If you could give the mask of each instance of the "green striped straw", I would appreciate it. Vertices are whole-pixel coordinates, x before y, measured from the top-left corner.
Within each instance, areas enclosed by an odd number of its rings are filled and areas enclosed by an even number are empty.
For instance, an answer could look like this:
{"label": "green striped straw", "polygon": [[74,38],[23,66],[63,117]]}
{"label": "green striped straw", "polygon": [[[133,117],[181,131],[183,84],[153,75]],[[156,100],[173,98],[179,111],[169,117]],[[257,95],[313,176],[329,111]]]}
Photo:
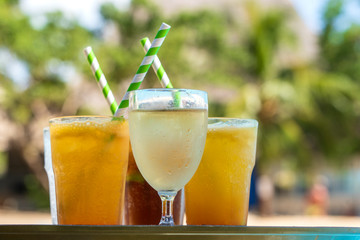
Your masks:
{"label": "green striped straw", "polygon": [[[155,58],[153,62],[152,67],[160,82],[162,87],[165,88],[173,88],[173,86],[164,69],[158,57],[156,55]],[[144,51],[147,52],[150,47],[150,40],[146,37],[140,40],[141,43],[144,48]],[[177,91],[175,94],[175,106],[179,107],[181,106],[181,102],[180,95]]]}
{"label": "green striped straw", "polygon": [[[158,78],[163,88],[173,88],[173,86],[164,69],[158,57],[156,55],[155,57],[152,66],[152,67]],[[149,49],[151,45],[149,38],[145,37],[140,41],[144,49],[145,53],[148,52]]]}
{"label": "green striped straw", "polygon": [[104,75],[101,69],[97,59],[91,47],[89,46],[84,49],[84,53],[87,58],[89,63],[91,66],[92,71],[94,74],[99,86],[102,90],[103,94],[107,101],[110,106],[110,107],[112,114],[116,114],[115,113],[118,107],[117,103]]}
{"label": "green striped straw", "polygon": [[115,114],[115,116],[124,116],[126,112],[129,105],[129,92],[135,90],[139,88],[149,69],[165,38],[167,34],[171,27],[165,23],[162,23],[161,27],[160,28],[155,37],[155,38],[146,54],[135,75],[132,81],[117,110]]}

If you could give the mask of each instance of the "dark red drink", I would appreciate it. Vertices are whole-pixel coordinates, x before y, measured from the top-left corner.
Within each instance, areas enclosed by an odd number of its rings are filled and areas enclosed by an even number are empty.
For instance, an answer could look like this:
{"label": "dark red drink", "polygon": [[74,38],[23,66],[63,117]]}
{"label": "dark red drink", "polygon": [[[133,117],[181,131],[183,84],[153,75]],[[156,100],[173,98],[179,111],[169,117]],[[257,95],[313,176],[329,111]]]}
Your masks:
{"label": "dark red drink", "polygon": [[[158,194],[146,181],[142,176],[137,167],[131,150],[130,149],[125,194],[125,225],[158,225],[160,221],[161,217],[161,208],[162,204],[160,198]],[[174,200],[174,219],[175,225],[182,225],[184,213],[184,201],[183,190],[180,190]]]}

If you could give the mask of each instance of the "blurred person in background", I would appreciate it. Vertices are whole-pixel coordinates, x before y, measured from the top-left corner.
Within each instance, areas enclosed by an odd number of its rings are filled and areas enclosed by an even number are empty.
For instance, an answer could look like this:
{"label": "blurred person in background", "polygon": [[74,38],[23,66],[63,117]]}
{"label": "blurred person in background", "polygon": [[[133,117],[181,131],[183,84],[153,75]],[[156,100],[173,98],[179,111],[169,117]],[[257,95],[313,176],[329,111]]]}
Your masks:
{"label": "blurred person in background", "polygon": [[327,215],[328,211],[329,201],[328,183],[326,177],[322,176],[318,176],[314,182],[309,190],[307,197],[307,201],[306,214],[311,215]]}
{"label": "blurred person in background", "polygon": [[274,212],[274,208],[273,204],[274,198],[274,185],[272,179],[267,175],[260,175],[258,179],[256,185],[256,191],[259,201],[259,211],[260,215],[272,215]]}

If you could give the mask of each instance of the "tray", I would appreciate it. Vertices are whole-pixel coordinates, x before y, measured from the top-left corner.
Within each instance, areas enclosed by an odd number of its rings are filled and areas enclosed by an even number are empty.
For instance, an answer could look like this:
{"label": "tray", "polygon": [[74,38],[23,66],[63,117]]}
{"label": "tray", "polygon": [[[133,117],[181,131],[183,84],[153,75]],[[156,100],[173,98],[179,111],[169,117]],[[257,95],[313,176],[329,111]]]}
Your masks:
{"label": "tray", "polygon": [[47,225],[0,225],[0,239],[41,239],[75,239],[79,240],[86,239],[100,240],[113,239],[115,240],[128,239],[150,240],[155,239],[172,239],[176,240],[189,239],[205,239],[219,240],[223,239],[232,240],[256,240],[260,240],[264,239],[269,240],[337,240],[360,240],[360,228],[328,227],[253,227],[231,226],[176,226],[172,227],[150,226],[93,226]]}

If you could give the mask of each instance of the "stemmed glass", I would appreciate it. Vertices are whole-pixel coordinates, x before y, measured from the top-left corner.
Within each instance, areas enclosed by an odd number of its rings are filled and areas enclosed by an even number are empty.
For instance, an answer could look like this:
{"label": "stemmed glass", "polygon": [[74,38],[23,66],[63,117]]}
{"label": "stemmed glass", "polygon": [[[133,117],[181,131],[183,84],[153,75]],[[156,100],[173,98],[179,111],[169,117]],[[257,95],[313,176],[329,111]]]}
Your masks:
{"label": "stemmed glass", "polygon": [[204,149],[207,131],[208,108],[207,97],[207,93],[199,90],[179,89],[145,89],[130,92],[129,99],[129,121],[130,137],[132,148],[136,163],[141,173],[145,179],[158,193],[162,201],[162,217],[159,225],[166,225],[170,226],[174,225],[173,218],[173,201],[177,193],[193,176],[199,165]]}

